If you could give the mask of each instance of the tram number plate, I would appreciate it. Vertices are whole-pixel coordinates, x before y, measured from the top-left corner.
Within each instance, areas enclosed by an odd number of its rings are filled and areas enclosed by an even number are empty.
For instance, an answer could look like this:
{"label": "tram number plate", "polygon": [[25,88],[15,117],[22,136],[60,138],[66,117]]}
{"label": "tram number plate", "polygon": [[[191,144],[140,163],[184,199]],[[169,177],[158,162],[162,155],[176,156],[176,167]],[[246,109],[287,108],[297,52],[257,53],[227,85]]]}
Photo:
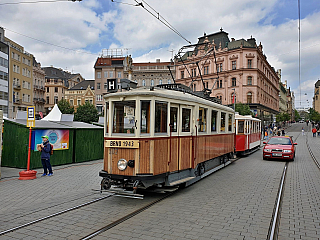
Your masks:
{"label": "tram number plate", "polygon": [[273,153],[272,155],[276,157],[281,157],[282,155],[282,153]]}
{"label": "tram number plate", "polygon": [[139,148],[139,140],[106,140],[105,143],[106,143],[105,147],[123,148]]}

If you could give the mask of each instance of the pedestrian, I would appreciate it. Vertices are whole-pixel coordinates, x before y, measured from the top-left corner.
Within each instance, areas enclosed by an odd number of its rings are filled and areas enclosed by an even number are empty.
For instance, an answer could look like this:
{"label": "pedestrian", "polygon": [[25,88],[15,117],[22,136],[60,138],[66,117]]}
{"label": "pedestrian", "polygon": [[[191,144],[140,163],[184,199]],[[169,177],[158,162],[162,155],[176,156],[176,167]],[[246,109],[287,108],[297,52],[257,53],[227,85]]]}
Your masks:
{"label": "pedestrian", "polygon": [[[41,161],[43,166],[44,172],[42,176],[51,176],[53,175],[52,168],[50,162],[51,144],[50,144],[48,136],[44,135],[46,136],[42,136],[43,143],[41,145],[40,143],[41,149]],[[49,175],[48,173],[49,170]]]}
{"label": "pedestrian", "polygon": [[302,136],[304,136],[304,128],[302,126]]}
{"label": "pedestrian", "polygon": [[312,129],[313,137],[316,137],[317,129],[315,128]]}
{"label": "pedestrian", "polygon": [[282,136],[285,136],[285,130],[286,129],[282,128]]}

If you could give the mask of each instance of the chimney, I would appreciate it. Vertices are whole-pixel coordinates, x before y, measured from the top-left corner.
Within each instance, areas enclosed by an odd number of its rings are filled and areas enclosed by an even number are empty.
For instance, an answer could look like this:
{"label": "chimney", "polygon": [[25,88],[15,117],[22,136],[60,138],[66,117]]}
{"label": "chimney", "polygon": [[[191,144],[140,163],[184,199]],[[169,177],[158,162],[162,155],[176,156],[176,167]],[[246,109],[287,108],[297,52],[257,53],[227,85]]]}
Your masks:
{"label": "chimney", "polygon": [[156,59],[156,63],[160,63],[160,59]]}

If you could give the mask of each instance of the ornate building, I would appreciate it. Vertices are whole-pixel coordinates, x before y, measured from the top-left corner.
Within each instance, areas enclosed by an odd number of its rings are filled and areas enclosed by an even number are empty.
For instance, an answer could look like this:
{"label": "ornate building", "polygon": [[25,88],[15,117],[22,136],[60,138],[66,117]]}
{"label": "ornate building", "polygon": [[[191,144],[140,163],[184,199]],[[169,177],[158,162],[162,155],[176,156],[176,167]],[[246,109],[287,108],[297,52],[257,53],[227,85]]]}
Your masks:
{"label": "ornate building", "polygon": [[95,94],[94,90],[95,82],[94,80],[84,80],[73,87],[67,90],[65,94],[65,99],[68,100],[71,106],[74,106],[75,112],[79,105],[83,105],[86,102],[88,102],[94,105],[95,105]]}
{"label": "ornate building", "polygon": [[[9,87],[9,58],[9,46],[4,41],[4,29],[0,27],[0,110],[3,110],[3,115],[8,118],[8,107],[9,103],[8,99]],[[11,87],[10,90],[12,90]]]}
{"label": "ornate building", "polygon": [[68,89],[73,87],[84,80],[80,74],[79,73],[75,74],[73,74],[67,71],[65,71],[61,69],[55,68],[51,66],[52,67],[46,67],[42,68],[45,72],[46,76],[45,77],[45,86],[46,90],[45,97],[45,106],[44,106],[46,114],[47,114],[58,101],[65,98],[65,94]]}
{"label": "ornate building", "polygon": [[319,114],[320,112],[320,80],[319,80],[315,83],[315,87],[313,101],[313,106],[314,110],[318,112]]}
{"label": "ornate building", "polygon": [[[257,45],[255,38],[234,40],[234,38],[229,39],[228,34],[221,29],[220,32],[208,35],[204,34],[202,37],[198,38],[198,45],[191,51],[186,52],[181,58],[175,58],[176,72],[176,82],[184,84],[191,87],[195,91],[201,91],[204,87],[212,91],[211,96],[219,98],[224,105],[232,105],[234,91],[236,102],[248,104],[257,117],[264,121],[265,125],[272,122],[279,110],[279,73],[268,63],[267,58],[264,53],[262,44]],[[215,53],[213,55],[213,47]]]}
{"label": "ornate building", "polygon": [[33,82],[34,96],[33,100],[35,108],[35,113],[36,117],[43,117],[44,111],[45,111],[44,107],[45,101],[45,71],[41,68],[41,64],[37,62],[36,61],[34,57],[33,59]]}

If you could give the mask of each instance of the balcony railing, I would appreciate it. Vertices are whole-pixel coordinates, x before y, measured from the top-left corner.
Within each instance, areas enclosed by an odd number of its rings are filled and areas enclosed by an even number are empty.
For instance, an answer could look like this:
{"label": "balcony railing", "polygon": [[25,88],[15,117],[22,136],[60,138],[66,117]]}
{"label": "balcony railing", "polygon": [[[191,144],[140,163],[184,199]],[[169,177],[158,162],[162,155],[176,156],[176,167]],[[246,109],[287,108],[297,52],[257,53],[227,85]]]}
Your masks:
{"label": "balcony railing", "polygon": [[21,85],[19,84],[13,84],[14,89],[19,89],[20,90],[21,89]]}

